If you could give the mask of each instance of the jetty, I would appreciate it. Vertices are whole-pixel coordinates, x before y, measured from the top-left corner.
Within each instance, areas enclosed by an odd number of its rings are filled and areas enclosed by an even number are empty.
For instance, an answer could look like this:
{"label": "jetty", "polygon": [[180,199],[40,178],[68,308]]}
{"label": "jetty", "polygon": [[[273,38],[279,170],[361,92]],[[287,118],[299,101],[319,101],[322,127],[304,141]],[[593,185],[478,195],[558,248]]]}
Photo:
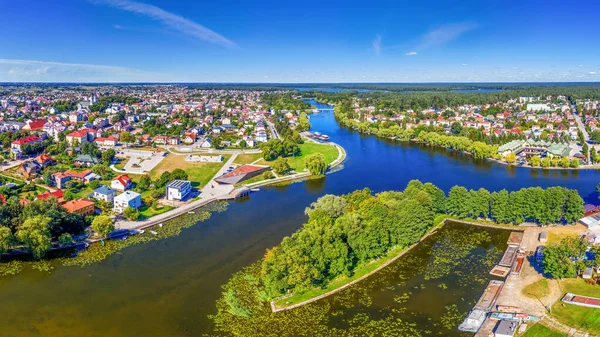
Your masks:
{"label": "jetty", "polygon": [[501,259],[499,263],[500,266],[508,267],[512,267],[517,255],[519,247],[518,245],[509,245]]}
{"label": "jetty", "polygon": [[482,295],[474,307],[474,309],[482,310],[488,312],[492,309],[504,285],[504,281],[495,280],[491,280],[488,285],[485,289]]}

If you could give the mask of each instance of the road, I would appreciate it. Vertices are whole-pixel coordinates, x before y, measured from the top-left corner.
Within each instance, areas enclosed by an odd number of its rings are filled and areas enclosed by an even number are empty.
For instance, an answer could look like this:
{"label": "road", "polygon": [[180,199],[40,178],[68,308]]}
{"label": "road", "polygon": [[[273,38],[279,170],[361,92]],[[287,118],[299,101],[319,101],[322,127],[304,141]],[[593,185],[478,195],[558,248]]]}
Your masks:
{"label": "road", "polygon": [[[571,105],[575,120],[577,124],[579,130],[583,133],[585,142],[589,144],[590,139],[591,139],[587,131],[579,113],[578,112],[575,104],[569,99]],[[590,162],[589,153],[589,151],[586,155],[587,164],[588,163]]]}
{"label": "road", "polygon": [[268,125],[271,132],[272,139],[279,139],[281,138],[278,133],[273,123],[269,121],[267,121],[267,125]]}

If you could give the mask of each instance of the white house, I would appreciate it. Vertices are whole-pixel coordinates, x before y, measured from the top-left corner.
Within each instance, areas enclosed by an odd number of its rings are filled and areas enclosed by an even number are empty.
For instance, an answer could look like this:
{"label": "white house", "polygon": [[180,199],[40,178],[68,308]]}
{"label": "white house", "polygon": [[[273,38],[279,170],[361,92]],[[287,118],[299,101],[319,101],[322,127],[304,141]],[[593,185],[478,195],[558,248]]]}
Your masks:
{"label": "white house", "polygon": [[113,211],[116,213],[122,213],[127,207],[136,209],[142,206],[142,201],[141,196],[139,193],[131,191],[127,191],[119,195],[114,198],[114,204]]}
{"label": "white house", "polygon": [[203,148],[210,148],[212,146],[211,139],[208,137],[202,141],[200,145]]}
{"label": "white house", "polygon": [[115,197],[116,193],[117,192],[113,189],[104,185],[103,185],[98,188],[92,192],[91,197],[97,200],[103,200],[107,202],[112,203]]}
{"label": "white house", "polygon": [[189,194],[191,190],[191,185],[190,181],[179,180],[175,180],[166,185],[166,190],[167,200],[171,201],[176,200],[181,200],[185,198]]}
{"label": "white house", "polygon": [[112,179],[111,184],[111,188],[112,188],[119,191],[125,191],[130,188],[131,188],[133,183],[132,182],[131,178],[127,175],[124,174]]}

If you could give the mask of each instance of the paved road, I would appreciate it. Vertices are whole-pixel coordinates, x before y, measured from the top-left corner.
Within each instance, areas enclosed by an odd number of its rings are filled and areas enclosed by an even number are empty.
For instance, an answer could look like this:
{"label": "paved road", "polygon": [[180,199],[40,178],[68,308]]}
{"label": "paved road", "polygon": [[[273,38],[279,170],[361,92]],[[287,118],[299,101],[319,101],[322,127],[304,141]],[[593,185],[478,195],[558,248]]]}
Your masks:
{"label": "paved road", "polygon": [[[573,111],[575,120],[580,131],[583,133],[585,142],[589,143],[590,139],[591,139],[587,131],[579,113],[577,111],[576,105],[571,102],[571,106]],[[587,153],[586,155],[588,164],[590,160],[589,156],[589,153]]]}
{"label": "paved road", "polygon": [[267,121],[267,124],[271,132],[272,137],[273,139],[277,138],[279,139],[281,138],[278,133],[274,125],[274,124],[269,121]]}

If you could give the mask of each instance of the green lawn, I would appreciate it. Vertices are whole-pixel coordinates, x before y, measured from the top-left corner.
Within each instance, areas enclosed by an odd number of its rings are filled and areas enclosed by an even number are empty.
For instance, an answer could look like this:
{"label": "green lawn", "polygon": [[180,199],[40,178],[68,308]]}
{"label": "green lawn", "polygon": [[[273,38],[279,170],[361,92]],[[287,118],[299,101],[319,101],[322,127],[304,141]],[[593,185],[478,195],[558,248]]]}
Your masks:
{"label": "green lawn", "polygon": [[115,168],[119,170],[123,170],[125,166],[125,165],[129,160],[128,156],[127,158],[121,159],[119,159],[117,163],[114,166]]}
{"label": "green lawn", "polygon": [[550,329],[545,326],[541,324],[536,324],[530,327],[529,327],[527,331],[520,337],[565,337],[568,335]]}
{"label": "green lawn", "polygon": [[542,298],[548,295],[549,294],[549,290],[548,279],[544,278],[527,286],[522,290],[522,293],[526,296],[532,298]]}
{"label": "green lawn", "polygon": [[[595,334],[600,334],[600,309],[589,308],[575,305],[566,304],[559,300],[553,305],[551,315],[563,323],[574,328],[586,331]],[[563,280],[560,282],[561,288],[564,293],[569,293],[600,298],[600,286],[586,283],[583,279],[577,278]]]}
{"label": "green lawn", "polygon": [[185,161],[185,156],[181,156],[169,154],[166,158],[159,163],[150,173],[152,180],[157,180],[163,172],[167,171],[171,172],[178,168],[183,169],[188,174],[188,178],[192,183],[192,187],[200,187],[206,185],[230,157],[232,155],[223,155],[224,160],[220,163],[194,163]]}
{"label": "green lawn", "polygon": [[239,154],[234,161],[235,164],[239,164],[241,165],[246,164],[250,164],[262,158],[262,153],[255,153],[251,154]]}
{"label": "green lawn", "polygon": [[162,214],[175,208],[175,207],[166,205],[159,209],[154,209],[149,206],[144,205],[143,207],[139,208],[140,215],[140,220],[146,219],[156,215]]}
{"label": "green lawn", "polygon": [[[292,157],[286,157],[291,168],[293,170],[297,172],[301,172],[305,170],[306,166],[304,162],[306,157],[307,156],[316,153],[323,153],[326,164],[331,164],[338,156],[338,149],[331,145],[319,144],[310,142],[306,142],[299,145],[300,149],[300,154]],[[261,160],[257,164],[265,165],[269,165],[274,161],[269,161]]]}

